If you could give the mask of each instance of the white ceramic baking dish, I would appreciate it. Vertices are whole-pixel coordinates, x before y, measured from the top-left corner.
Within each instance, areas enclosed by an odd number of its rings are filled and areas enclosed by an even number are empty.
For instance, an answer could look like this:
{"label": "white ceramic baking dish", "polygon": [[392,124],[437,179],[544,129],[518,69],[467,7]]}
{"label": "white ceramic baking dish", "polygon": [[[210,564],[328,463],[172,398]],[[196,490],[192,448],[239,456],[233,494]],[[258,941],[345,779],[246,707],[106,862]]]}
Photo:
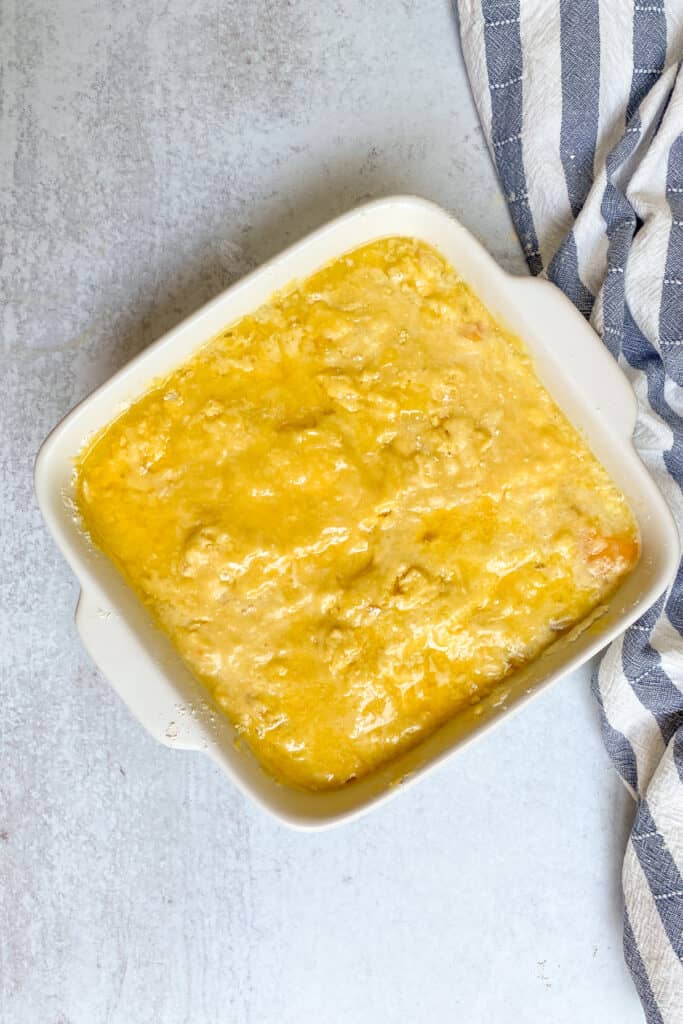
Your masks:
{"label": "white ceramic baking dish", "polygon": [[[37,498],[47,524],[83,588],[76,613],[77,629],[91,657],[147,731],[171,747],[206,751],[245,793],[287,825],[302,828],[321,828],[355,817],[417,779],[564,674],[578,667],[632,623],[664,590],[678,563],[678,536],[670,512],[631,444],[637,406],[632,390],[610,354],[569,300],[549,282],[507,275],[461,225],[433,203],[417,198],[399,196],[369,203],[329,223],[246,277],[147,349],[80,404],[51,433],[37,456],[35,475]],[[283,787],[264,774],[251,754],[237,745],[231,725],[211,705],[205,691],[186,668],[112,564],[90,544],[79,527],[73,508],[73,461],[85,441],[145,391],[151,382],[172,370],[227,325],[259,306],[275,291],[352,248],[386,235],[411,235],[434,245],[452,263],[494,314],[527,342],[541,379],[571,421],[585,434],[591,447],[628,498],[639,523],[643,552],[638,566],[611,600],[607,613],[573,639],[564,638],[475,707],[459,715],[420,746],[369,777],[341,791],[315,794]]]}

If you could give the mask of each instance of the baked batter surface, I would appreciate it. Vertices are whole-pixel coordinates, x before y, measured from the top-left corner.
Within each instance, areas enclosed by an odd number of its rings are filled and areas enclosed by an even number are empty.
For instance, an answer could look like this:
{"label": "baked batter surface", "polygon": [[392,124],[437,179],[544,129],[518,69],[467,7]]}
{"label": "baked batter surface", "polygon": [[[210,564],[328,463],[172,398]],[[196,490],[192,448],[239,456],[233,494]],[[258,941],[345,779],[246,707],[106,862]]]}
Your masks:
{"label": "baked batter surface", "polygon": [[92,441],[77,464],[77,503],[89,535],[117,566],[269,773],[283,782],[308,789],[335,788],[362,776],[427,736],[466,705],[477,702],[518,666],[535,656],[604,601],[638,559],[637,530],[625,498],[541,385],[522,342],[502,329],[437,250],[411,238],[388,238],[348,253],[230,327],[136,402]]}

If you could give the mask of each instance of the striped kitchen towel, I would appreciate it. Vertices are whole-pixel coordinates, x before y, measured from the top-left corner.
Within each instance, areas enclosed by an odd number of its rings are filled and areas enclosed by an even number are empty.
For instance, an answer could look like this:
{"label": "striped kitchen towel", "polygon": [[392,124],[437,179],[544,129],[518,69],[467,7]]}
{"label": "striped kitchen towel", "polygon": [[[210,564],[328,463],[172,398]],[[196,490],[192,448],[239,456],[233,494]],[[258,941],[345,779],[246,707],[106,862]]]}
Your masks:
{"label": "striped kitchen towel", "polygon": [[[634,442],[683,528],[683,70],[683,0],[458,0],[462,45],[475,100],[506,199],[532,274],[543,273],[566,293],[592,323],[631,381],[640,405]],[[683,567],[669,592],[605,652],[594,680],[607,748],[619,773],[638,803],[623,866],[624,951],[649,1022],[683,1024]]]}

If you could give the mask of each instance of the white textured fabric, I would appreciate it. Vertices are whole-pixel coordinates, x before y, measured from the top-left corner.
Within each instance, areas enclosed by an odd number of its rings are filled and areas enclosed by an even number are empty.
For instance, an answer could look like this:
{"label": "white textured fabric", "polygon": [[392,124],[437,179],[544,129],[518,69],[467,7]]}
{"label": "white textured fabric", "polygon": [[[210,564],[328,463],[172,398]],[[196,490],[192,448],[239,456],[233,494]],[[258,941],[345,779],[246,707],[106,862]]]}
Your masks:
{"label": "white textured fabric", "polygon": [[[668,501],[681,531],[683,526],[683,75],[683,0],[457,0],[463,49],[482,123],[510,210],[532,273],[542,273],[564,290],[594,325],[628,377],[638,398],[639,415],[634,437],[637,449]],[[650,1023],[683,1024],[683,570],[668,593],[606,651],[594,680],[607,750],[638,804],[624,862],[624,952]]]}

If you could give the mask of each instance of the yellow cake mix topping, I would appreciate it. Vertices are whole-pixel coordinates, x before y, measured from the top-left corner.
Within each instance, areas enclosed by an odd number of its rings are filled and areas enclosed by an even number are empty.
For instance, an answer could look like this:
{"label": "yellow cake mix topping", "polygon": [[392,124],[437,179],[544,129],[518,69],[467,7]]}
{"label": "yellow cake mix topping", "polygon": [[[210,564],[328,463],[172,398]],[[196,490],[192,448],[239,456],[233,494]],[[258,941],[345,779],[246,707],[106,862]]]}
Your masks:
{"label": "yellow cake mix topping", "polygon": [[77,502],[91,539],[111,558],[268,772],[283,782],[308,789],[336,788],[365,774],[420,741],[464,707],[478,701],[517,667],[533,658],[605,600],[639,557],[636,524],[622,494],[541,385],[523,344],[500,327],[451,266],[430,246],[409,238],[386,238],[345,255],[224,331],[110,424],[83,452],[77,467]]}

